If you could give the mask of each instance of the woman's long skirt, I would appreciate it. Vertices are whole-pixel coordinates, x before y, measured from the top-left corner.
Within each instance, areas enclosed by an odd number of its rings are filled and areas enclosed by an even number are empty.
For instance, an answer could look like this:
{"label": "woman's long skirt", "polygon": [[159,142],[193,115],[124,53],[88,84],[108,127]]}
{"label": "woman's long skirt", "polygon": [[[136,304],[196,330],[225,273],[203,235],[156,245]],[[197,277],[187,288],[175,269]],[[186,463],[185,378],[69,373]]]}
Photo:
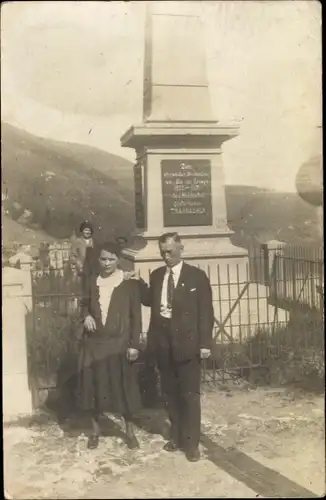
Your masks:
{"label": "woman's long skirt", "polygon": [[100,341],[87,337],[82,342],[79,363],[78,392],[77,397],[78,405],[82,410],[89,411],[94,411],[99,413],[106,412],[120,415],[129,416],[137,412],[141,407],[141,399],[138,381],[138,365],[127,360],[125,351],[117,354],[111,354],[112,349],[104,340]]}

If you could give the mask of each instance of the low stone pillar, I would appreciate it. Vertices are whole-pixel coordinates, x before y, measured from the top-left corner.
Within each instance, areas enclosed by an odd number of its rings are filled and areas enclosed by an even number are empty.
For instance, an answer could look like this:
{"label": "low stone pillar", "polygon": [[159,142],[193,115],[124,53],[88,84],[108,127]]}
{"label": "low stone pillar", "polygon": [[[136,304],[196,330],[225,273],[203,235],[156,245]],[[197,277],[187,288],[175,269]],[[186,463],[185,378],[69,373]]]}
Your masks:
{"label": "low stone pillar", "polygon": [[265,264],[264,268],[265,280],[265,285],[269,286],[272,276],[272,271],[276,253],[280,253],[283,254],[283,249],[286,243],[281,241],[275,240],[271,240],[261,245],[262,250],[264,257]]}
{"label": "low stone pillar", "polygon": [[10,265],[15,266],[19,263],[19,270],[21,271],[20,275],[20,279],[23,287],[23,292],[26,308],[27,306],[28,311],[32,311],[32,284],[31,275],[33,259],[27,252],[19,252],[9,259]]}
{"label": "low stone pillar", "polygon": [[27,348],[26,337],[26,322],[25,318],[28,310],[28,300],[31,297],[26,296],[26,282],[28,274],[24,271],[8,267],[3,269],[2,282],[3,299],[2,312],[2,339],[3,347],[2,351],[3,375],[3,419],[8,421],[16,418],[21,415],[31,414],[32,410],[32,398],[28,382]]}

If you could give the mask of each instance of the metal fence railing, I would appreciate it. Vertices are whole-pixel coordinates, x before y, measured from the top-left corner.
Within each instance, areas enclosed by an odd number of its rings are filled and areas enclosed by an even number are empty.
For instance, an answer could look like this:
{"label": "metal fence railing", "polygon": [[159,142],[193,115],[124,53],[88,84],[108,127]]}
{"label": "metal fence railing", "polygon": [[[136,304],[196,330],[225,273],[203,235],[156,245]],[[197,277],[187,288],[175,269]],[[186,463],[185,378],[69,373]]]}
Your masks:
{"label": "metal fence railing", "polygon": [[[323,312],[323,249],[305,249],[282,246],[270,249],[263,245],[249,251],[248,259],[241,264],[221,263],[204,267],[212,286],[215,321],[213,336],[214,340],[211,359],[203,364],[203,380],[214,382],[219,373],[223,378],[226,373],[242,373],[257,366],[269,365],[271,358],[279,358],[291,351],[293,356],[305,352],[324,353]],[[42,248],[37,257],[31,258],[30,267],[32,286],[32,309],[26,317],[30,377],[38,387],[53,387],[62,361],[76,357],[78,346],[75,333],[80,330],[79,305],[82,291],[78,271],[69,260],[69,246],[67,242],[61,248],[59,244]],[[2,249],[7,256],[6,265],[10,259],[28,248]],[[52,258],[47,257],[53,251]]]}

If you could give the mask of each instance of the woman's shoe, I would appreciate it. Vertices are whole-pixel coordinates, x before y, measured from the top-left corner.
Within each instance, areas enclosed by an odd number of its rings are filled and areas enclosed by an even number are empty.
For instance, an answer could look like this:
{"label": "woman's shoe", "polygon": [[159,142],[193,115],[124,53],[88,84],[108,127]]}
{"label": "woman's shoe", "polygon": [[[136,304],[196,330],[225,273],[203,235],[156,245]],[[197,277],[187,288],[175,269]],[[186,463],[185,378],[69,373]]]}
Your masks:
{"label": "woman's shoe", "polygon": [[140,447],[139,443],[135,435],[133,434],[129,435],[127,435],[126,441],[129,449],[135,449]]}
{"label": "woman's shoe", "polygon": [[87,448],[90,449],[94,449],[98,448],[99,442],[99,436],[97,435],[91,435],[88,439]]}
{"label": "woman's shoe", "polygon": [[174,452],[179,450],[178,445],[173,441],[168,441],[163,447],[164,450],[170,452]]}

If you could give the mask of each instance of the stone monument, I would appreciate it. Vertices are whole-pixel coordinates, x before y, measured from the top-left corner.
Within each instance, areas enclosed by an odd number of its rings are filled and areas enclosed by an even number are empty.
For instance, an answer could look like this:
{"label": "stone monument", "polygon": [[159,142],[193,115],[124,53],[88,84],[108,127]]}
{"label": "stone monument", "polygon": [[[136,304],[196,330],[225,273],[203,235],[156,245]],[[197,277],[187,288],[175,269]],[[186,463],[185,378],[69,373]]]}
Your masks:
{"label": "stone monument", "polygon": [[178,231],[185,244],[184,259],[203,268],[217,262],[244,264],[247,260],[247,251],[232,245],[229,238],[233,234],[227,224],[224,177],[222,158],[222,144],[239,134],[235,126],[219,124],[213,116],[206,73],[205,52],[202,21],[198,12],[199,4],[182,2],[182,10],[176,2],[151,2],[147,8],[146,19],[143,107],[143,123],[132,127],[121,137],[121,146],[136,149],[137,158],[134,170],[137,237],[133,246],[124,250],[124,256],[135,270],[144,274],[161,264],[157,240],[163,232]]}

